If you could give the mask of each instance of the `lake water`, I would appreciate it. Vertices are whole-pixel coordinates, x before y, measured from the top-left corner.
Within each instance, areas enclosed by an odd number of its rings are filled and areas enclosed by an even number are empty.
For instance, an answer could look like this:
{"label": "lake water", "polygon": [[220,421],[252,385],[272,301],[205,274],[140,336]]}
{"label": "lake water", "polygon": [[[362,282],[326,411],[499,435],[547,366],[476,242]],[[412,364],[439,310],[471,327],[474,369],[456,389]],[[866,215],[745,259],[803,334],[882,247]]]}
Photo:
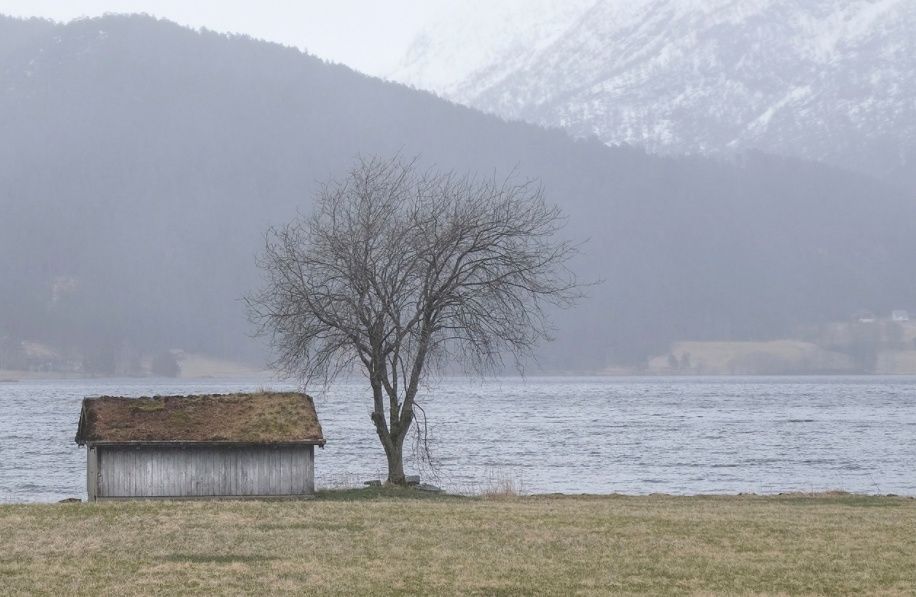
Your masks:
{"label": "lake water", "polygon": [[[427,413],[435,470],[414,460],[407,472],[421,472],[427,480],[454,491],[477,491],[509,480],[527,492],[678,494],[842,490],[862,493],[916,495],[916,378],[910,377],[801,378],[559,378],[503,379],[486,381],[442,380],[429,390],[423,404]],[[46,501],[85,496],[85,452],[73,442],[82,397],[103,394],[129,396],[247,391],[267,386],[282,390],[284,384],[256,379],[183,381],[144,379],[0,383],[0,501]],[[316,481],[319,486],[360,485],[364,480],[384,477],[385,461],[369,419],[369,395],[363,382],[340,383],[316,399],[328,446],[316,452]]]}

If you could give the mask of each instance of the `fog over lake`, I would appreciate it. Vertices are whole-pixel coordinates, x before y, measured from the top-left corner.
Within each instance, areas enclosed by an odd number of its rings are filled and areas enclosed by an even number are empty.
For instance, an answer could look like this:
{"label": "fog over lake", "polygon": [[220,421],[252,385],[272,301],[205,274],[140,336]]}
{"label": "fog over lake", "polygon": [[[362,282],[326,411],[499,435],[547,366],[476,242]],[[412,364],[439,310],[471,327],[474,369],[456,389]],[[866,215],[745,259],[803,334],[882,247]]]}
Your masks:
{"label": "fog over lake", "polygon": [[[424,401],[438,477],[412,459],[407,473],[422,472],[424,480],[453,491],[474,493],[508,479],[530,493],[767,493],[836,490],[874,494],[916,495],[916,377],[642,378],[554,378],[486,380],[445,379],[429,390]],[[268,378],[184,381],[145,379],[25,382],[0,384],[0,501],[46,501],[85,496],[85,451],[73,443],[82,397],[101,394],[140,395],[227,392],[286,387]],[[328,445],[316,453],[316,482],[319,487],[351,485],[385,477],[385,461],[368,416],[371,404],[364,381],[341,383],[315,398]]]}
{"label": "fog over lake", "polygon": [[[37,501],[84,495],[85,453],[73,443],[81,398],[92,395],[196,394],[285,387],[268,378],[238,377],[271,366],[296,374],[359,356],[400,413],[412,413],[413,385],[380,382],[379,372],[417,371],[416,380],[437,371],[510,372],[508,352],[522,357],[528,374],[594,376],[439,382],[419,396],[429,422],[433,467],[411,462],[407,471],[454,492],[472,492],[509,480],[532,492],[718,493],[841,490],[915,495],[916,377],[916,234],[916,102],[916,2],[866,2],[609,0],[457,2],[435,8],[354,7],[353,28],[332,37],[351,54],[362,47],[390,66],[358,73],[364,61],[328,62],[315,44],[281,35],[304,12],[246,8],[275,23],[274,36],[219,3],[198,3],[184,11],[151,10],[199,29],[141,14],[107,14],[104,6],[0,9],[0,500]],[[399,443],[414,420],[393,418],[394,440],[386,441],[384,401],[378,401],[381,444],[369,418],[371,388],[362,380],[315,393],[328,444],[316,457],[317,483],[327,487],[386,477],[385,444],[401,481]],[[310,26],[332,33],[334,6],[314,13]],[[346,44],[361,28],[387,32],[383,49],[367,38]],[[393,175],[402,161],[423,176]],[[310,234],[273,235],[287,225]]]}

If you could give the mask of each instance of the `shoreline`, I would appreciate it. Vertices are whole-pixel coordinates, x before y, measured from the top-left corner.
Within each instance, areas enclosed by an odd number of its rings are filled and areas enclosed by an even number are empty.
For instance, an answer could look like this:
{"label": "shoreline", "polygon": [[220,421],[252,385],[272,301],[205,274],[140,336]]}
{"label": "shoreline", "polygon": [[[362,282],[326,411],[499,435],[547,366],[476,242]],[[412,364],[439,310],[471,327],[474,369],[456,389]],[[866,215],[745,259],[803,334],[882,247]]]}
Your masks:
{"label": "shoreline", "polygon": [[226,380],[239,379],[268,378],[275,379],[275,372],[267,370],[260,370],[225,372],[174,377],[160,377],[149,375],[101,376],[85,374],[61,372],[35,372],[0,370],[0,384],[9,384],[35,382],[62,381],[108,381],[131,380],[145,380],[178,383],[187,381]]}
{"label": "shoreline", "polygon": [[[320,488],[313,494],[301,497],[221,496],[192,497],[188,498],[170,496],[100,500],[95,503],[115,503],[148,502],[181,504],[189,503],[265,502],[303,501],[329,499],[367,499],[382,498],[405,499],[466,499],[471,500],[504,499],[533,500],[554,498],[563,499],[666,499],[681,500],[704,499],[822,499],[845,498],[882,499],[916,500],[916,494],[872,493],[831,490],[809,492],[787,491],[772,493],[741,492],[737,493],[706,493],[684,494],[656,492],[652,493],[583,493],[561,492],[527,493],[502,492],[498,490],[469,494],[424,491],[411,488],[381,486],[377,488],[363,487],[339,488]],[[0,495],[0,508],[14,506],[52,506],[77,503],[92,504],[82,497],[68,497],[47,501],[7,501]]]}

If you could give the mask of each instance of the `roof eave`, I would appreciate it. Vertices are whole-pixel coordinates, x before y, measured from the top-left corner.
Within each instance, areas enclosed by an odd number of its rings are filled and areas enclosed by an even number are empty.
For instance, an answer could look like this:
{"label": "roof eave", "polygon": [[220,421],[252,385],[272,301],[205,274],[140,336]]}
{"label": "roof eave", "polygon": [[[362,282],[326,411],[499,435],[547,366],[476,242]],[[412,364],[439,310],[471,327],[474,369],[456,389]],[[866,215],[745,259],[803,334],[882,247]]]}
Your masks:
{"label": "roof eave", "polygon": [[125,446],[140,447],[144,446],[175,447],[198,446],[213,446],[232,447],[253,446],[274,447],[316,445],[322,447],[326,444],[326,439],[316,440],[276,441],[201,441],[175,440],[161,441],[151,440],[129,441],[109,441],[77,440],[77,445],[90,447],[105,446]]}

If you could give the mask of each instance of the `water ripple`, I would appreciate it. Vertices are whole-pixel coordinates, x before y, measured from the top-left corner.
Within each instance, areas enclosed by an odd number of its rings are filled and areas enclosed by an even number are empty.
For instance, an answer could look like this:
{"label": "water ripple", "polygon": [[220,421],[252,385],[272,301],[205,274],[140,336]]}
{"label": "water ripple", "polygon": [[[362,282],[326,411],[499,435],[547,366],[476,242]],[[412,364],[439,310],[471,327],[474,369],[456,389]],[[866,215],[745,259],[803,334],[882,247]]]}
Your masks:
{"label": "water ripple", "polygon": [[[472,490],[500,478],[514,478],[530,492],[721,493],[843,490],[856,492],[916,495],[916,435],[916,377],[868,378],[745,378],[731,379],[585,378],[500,379],[483,382],[447,378],[424,396],[439,484],[456,491]],[[284,388],[267,378],[239,381],[100,380],[35,382],[0,385],[0,501],[50,501],[71,496],[84,496],[85,453],[73,443],[81,397],[101,394],[138,395],[251,391],[261,387]],[[370,422],[362,383],[341,383],[316,400],[328,443],[315,457],[318,485],[353,484],[384,476],[385,462]],[[413,459],[409,468],[429,478],[432,473]]]}

